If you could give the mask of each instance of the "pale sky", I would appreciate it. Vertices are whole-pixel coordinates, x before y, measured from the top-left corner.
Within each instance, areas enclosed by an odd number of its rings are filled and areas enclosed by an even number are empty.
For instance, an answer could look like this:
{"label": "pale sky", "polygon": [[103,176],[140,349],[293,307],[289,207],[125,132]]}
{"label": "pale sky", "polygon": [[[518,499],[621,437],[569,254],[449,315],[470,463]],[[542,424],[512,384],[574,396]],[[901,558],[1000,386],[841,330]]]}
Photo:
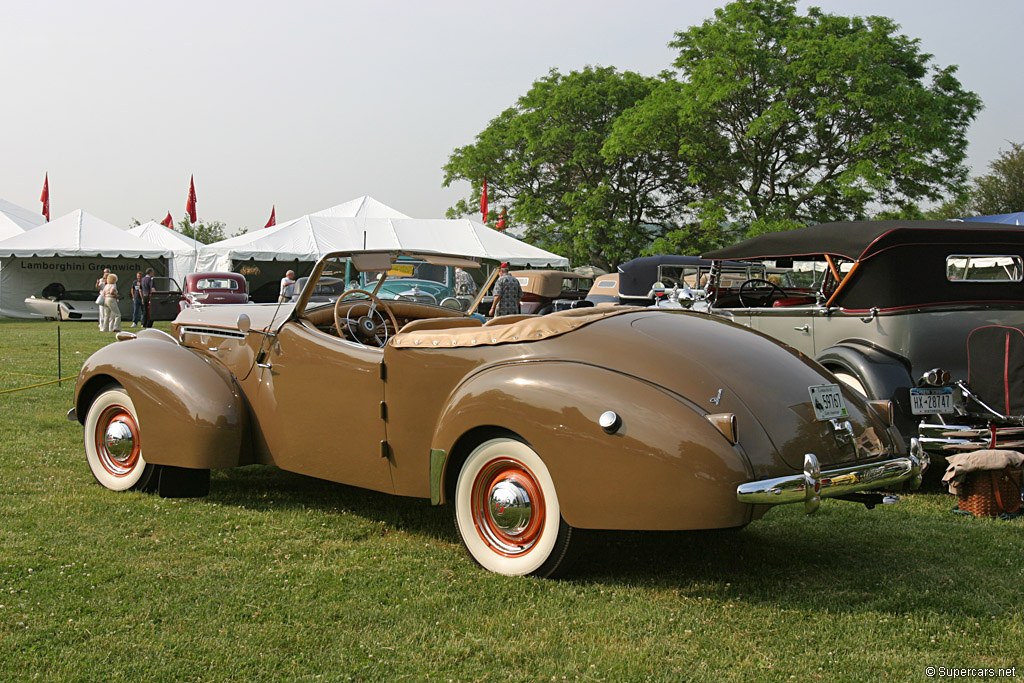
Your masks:
{"label": "pale sky", "polygon": [[[279,223],[367,194],[415,218],[436,218],[468,192],[468,184],[444,189],[442,167],[455,147],[465,145],[552,67],[566,73],[592,64],[653,75],[671,66],[676,52],[667,47],[675,32],[703,22],[726,0],[543,0],[330,1],[126,0],[5,0],[0,19],[0,79],[4,114],[0,131],[0,197],[37,212],[44,173],[49,173],[52,219],[79,208],[115,224],[183,216],[190,175],[194,174],[200,219],[224,221],[229,233],[262,228],[275,204]],[[1020,36],[1024,33],[1024,0],[800,0],[801,11],[814,4],[836,15],[889,15],[942,67],[956,63],[962,86],[979,94],[985,106],[970,130],[969,164],[977,176],[1010,141],[1024,142]]]}

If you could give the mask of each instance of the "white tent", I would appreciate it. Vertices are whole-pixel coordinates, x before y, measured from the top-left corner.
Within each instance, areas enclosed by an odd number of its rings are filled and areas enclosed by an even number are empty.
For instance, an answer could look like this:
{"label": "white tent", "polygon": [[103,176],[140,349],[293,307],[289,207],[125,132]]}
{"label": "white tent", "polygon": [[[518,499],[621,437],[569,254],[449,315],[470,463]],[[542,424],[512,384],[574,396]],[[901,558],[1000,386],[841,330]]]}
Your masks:
{"label": "white tent", "polygon": [[128,233],[170,250],[172,254],[170,265],[170,275],[180,286],[184,287],[184,279],[186,275],[195,271],[199,251],[204,245],[200,242],[154,221],[150,221],[129,229]]}
{"label": "white tent", "polygon": [[[420,250],[443,252],[499,261],[508,261],[514,265],[563,267],[568,265],[567,259],[532,246],[471,220],[413,219],[370,197],[365,196],[268,228],[244,234],[201,247],[196,267],[200,271],[237,271],[248,277],[251,293],[266,287],[276,296],[276,284],[288,269],[293,269],[300,276],[307,274],[318,259],[331,251],[367,248],[375,249]],[[266,297],[256,293],[257,301]]]}
{"label": "white tent", "polygon": [[[406,215],[366,195],[343,203],[269,228],[246,233],[201,247],[196,267],[200,271],[232,271],[235,262],[251,260],[256,261],[276,261],[315,262],[323,252],[318,248],[318,241],[331,240],[319,222],[315,228],[311,219],[359,218],[363,219],[408,218]],[[250,269],[259,267],[250,265]]]}
{"label": "white tent", "polygon": [[23,302],[28,296],[37,295],[50,283],[59,282],[68,290],[95,290],[95,282],[105,267],[118,276],[122,292],[121,306],[123,314],[130,314],[131,300],[124,292],[137,271],[153,267],[159,275],[166,275],[171,251],[135,236],[82,210],[78,210],[0,242],[0,317],[32,317]]}
{"label": "white tent", "polygon": [[231,270],[235,263],[242,261],[314,262],[328,252],[349,249],[394,249],[435,251],[497,261],[507,261],[516,266],[566,267],[569,263],[568,259],[533,246],[468,219],[410,219],[319,217],[310,215],[255,233],[250,233],[200,247],[198,270]]}
{"label": "white tent", "polygon": [[368,196],[365,195],[344,203],[313,213],[308,215],[319,217],[351,217],[374,218],[408,218],[410,217]]}
{"label": "white tent", "polygon": [[497,261],[507,261],[513,266],[552,267],[568,267],[569,259],[531,245],[470,219],[397,219],[390,222],[403,249],[435,251]]}
{"label": "white tent", "polygon": [[46,218],[40,214],[35,214],[24,208],[0,198],[0,241],[32,229],[46,222]]}

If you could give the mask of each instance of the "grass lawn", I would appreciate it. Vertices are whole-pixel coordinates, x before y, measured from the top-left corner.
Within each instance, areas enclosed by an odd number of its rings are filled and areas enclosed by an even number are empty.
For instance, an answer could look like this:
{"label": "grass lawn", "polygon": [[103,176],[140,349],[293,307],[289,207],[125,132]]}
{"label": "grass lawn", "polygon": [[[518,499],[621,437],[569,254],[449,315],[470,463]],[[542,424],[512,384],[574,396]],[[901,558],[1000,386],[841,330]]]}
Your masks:
{"label": "grass lawn", "polygon": [[[869,510],[851,503],[827,501],[815,516],[803,516],[801,506],[781,507],[743,531],[720,533],[590,533],[574,573],[560,581],[500,577],[478,569],[460,547],[449,509],[412,499],[390,497],[261,467],[214,472],[209,498],[181,500],[107,491],[95,483],[84,458],[81,425],[66,421],[74,382],[0,395],[0,681],[327,681],[338,680],[637,681],[927,680],[926,667],[1016,667],[1024,676],[1024,521],[979,520],[950,514],[956,499],[940,491],[904,495],[902,502]],[[0,391],[57,378],[57,323],[0,321]],[[90,352],[113,340],[90,323],[62,323],[62,374],[74,375]]]}

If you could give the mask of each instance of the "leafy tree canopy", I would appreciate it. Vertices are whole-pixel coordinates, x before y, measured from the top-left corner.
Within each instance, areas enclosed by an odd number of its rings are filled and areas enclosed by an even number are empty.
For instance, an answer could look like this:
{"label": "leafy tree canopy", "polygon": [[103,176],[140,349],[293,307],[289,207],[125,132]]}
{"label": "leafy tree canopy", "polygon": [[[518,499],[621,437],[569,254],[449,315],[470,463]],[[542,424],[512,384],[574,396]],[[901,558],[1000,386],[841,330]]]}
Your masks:
{"label": "leafy tree canopy", "polygon": [[870,203],[901,209],[919,199],[936,199],[961,187],[966,179],[965,157],[967,128],[981,106],[976,94],[964,91],[954,76],[956,68],[929,69],[930,55],[919,52],[918,41],[897,33],[898,26],[885,17],[844,17],[825,14],[813,7],[805,17],[797,13],[795,0],[738,0],[716,11],[714,19],[679,33],[671,44],[680,50],[675,64],[681,74],[680,116],[695,123],[702,120],[713,133],[723,154],[706,154],[703,148],[690,158],[698,179],[724,178],[723,201],[732,206],[731,219],[751,226],[753,233],[791,225],[863,217]]}
{"label": "leafy tree canopy", "polygon": [[1024,146],[1020,143],[1010,143],[1011,148],[1000,152],[999,156],[989,164],[990,173],[975,179],[972,207],[974,215],[996,215],[1024,211]]}
{"label": "leafy tree canopy", "polygon": [[478,135],[475,144],[455,150],[445,168],[445,186],[459,179],[471,181],[473,195],[448,211],[450,215],[473,213],[486,175],[493,209],[503,204],[530,241],[569,257],[575,263],[593,263],[607,269],[642,252],[696,253],[750,235],[812,223],[865,218],[869,207],[896,215],[919,215],[916,202],[962,194],[967,178],[965,158],[967,128],[982,106],[976,94],[964,90],[955,76],[956,67],[935,68],[916,40],[898,33],[898,26],[886,17],[840,17],[812,8],[804,16],[797,11],[796,0],[734,0],[701,25],[675,34],[678,73],[651,78],[607,68],[590,68],[564,76],[553,70]]}
{"label": "leafy tree canopy", "polygon": [[478,135],[474,144],[456,149],[445,166],[445,187],[457,180],[469,180],[473,194],[448,211],[450,216],[476,213],[485,176],[487,180],[491,223],[503,207],[508,209],[510,224],[524,227],[526,240],[566,257],[576,264],[594,264],[608,270],[638,255],[662,229],[658,223],[671,217],[675,206],[689,199],[684,165],[679,163],[678,145],[662,146],[657,138],[644,131],[644,143],[620,144],[612,150],[605,147],[618,116],[656,91],[665,80],[607,68],[590,67],[564,75],[554,70],[538,81],[513,106],[500,114]]}
{"label": "leafy tree canopy", "polygon": [[212,220],[208,221],[204,220],[200,220],[195,223],[191,222],[187,215],[177,222],[179,232],[183,235],[190,237],[204,244],[210,244],[214,242],[220,241],[230,236],[226,234],[226,226],[223,222]]}

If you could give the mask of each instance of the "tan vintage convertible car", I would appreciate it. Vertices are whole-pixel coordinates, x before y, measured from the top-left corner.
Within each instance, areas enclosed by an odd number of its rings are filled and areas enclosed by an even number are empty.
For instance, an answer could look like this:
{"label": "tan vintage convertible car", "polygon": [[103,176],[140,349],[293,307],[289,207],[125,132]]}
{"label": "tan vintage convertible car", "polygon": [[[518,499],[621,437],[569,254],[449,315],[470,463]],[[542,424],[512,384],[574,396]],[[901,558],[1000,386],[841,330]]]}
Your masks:
{"label": "tan vintage convertible car", "polygon": [[[566,567],[577,529],[679,530],[741,528],[779,504],[800,502],[812,513],[823,498],[844,498],[872,505],[882,496],[864,491],[919,481],[924,459],[915,444],[908,449],[893,427],[888,401],[868,402],[836,382],[822,367],[764,335],[707,315],[627,307],[568,310],[544,316],[505,316],[482,322],[456,311],[415,301],[383,301],[372,292],[352,289],[333,301],[310,303],[318,279],[343,274],[348,264],[361,272],[387,272],[397,252],[333,253],[318,263],[296,303],[190,307],[173,322],[173,335],[152,329],[118,335],[119,341],[96,352],[82,367],[69,417],[84,425],[87,461],[96,480],[112,490],[155,489],[165,496],[206,494],[210,486],[209,470],[259,463],[354,486],[452,504],[457,531],[473,559],[488,570],[513,575],[552,575]],[[436,254],[416,254],[429,262],[467,267],[476,263]]]}

